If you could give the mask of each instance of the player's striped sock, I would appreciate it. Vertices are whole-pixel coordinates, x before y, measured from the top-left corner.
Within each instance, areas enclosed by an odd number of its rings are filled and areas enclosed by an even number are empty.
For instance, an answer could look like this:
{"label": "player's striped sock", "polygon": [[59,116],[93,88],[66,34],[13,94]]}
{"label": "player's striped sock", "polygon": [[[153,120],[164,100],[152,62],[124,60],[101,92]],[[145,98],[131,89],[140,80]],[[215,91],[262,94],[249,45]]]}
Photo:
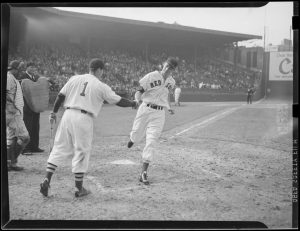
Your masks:
{"label": "player's striped sock", "polygon": [[84,173],[75,173],[75,181],[83,181],[84,175]]}
{"label": "player's striped sock", "polygon": [[46,171],[49,172],[54,173],[57,167],[57,166],[49,162],[47,163],[47,167]]}
{"label": "player's striped sock", "polygon": [[75,173],[75,185],[78,190],[81,190],[82,188],[83,183],[84,173]]}
{"label": "player's striped sock", "polygon": [[82,172],[78,173],[75,173],[75,181],[83,181],[83,179],[84,173]]}
{"label": "player's striped sock", "polygon": [[50,184],[51,178],[57,167],[57,166],[49,162],[47,163],[46,174],[46,178],[44,178],[48,180],[48,184],[49,182]]}

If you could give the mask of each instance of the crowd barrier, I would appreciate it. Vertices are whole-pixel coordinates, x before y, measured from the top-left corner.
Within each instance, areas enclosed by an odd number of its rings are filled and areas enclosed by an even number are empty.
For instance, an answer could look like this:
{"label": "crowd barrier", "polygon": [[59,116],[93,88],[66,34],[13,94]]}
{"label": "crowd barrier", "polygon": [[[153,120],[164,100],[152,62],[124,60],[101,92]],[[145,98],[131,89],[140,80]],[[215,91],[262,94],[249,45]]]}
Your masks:
{"label": "crowd barrier", "polygon": [[[234,101],[245,101],[247,100],[247,96],[246,92],[227,92],[220,90],[198,89],[182,89],[182,92],[180,97],[180,101],[183,102],[213,102]],[[54,105],[53,104],[58,93],[59,92],[50,92],[49,103],[50,105]],[[116,93],[122,97],[129,98],[131,97],[125,92],[118,92]],[[262,98],[261,93],[260,95],[259,93],[254,95],[253,100],[254,101],[258,100]],[[173,101],[174,103],[174,96],[172,95],[170,99],[172,103]]]}

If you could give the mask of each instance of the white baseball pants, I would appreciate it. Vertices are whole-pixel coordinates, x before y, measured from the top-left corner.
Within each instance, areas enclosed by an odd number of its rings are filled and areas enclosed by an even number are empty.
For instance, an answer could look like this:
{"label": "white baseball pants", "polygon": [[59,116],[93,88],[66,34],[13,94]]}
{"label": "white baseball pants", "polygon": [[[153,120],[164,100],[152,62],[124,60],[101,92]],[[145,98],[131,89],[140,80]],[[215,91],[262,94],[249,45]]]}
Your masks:
{"label": "white baseball pants", "polygon": [[72,160],[72,173],[83,173],[87,172],[92,145],[93,133],[93,119],[90,115],[81,113],[81,110],[71,109],[67,109],[64,113],[56,132],[53,148],[47,161],[57,166],[61,165],[61,162],[69,157],[73,157]]}
{"label": "white baseball pants", "polygon": [[175,94],[175,98],[174,96],[175,100],[175,104],[178,104],[179,100],[180,94]]}
{"label": "white baseball pants", "polygon": [[142,103],[139,108],[136,116],[134,121],[132,130],[130,134],[130,138],[132,142],[137,143],[141,141],[146,134],[146,144],[143,150],[142,155],[142,161],[148,163],[153,161],[153,156],[155,152],[158,140],[162,132],[165,121],[165,110],[160,110],[154,109],[146,106],[146,103]]}
{"label": "white baseball pants", "polygon": [[17,138],[17,143],[24,148],[26,147],[30,140],[29,134],[24,123],[23,116],[22,114],[13,114],[7,113],[6,116],[6,131],[7,145],[11,145],[13,142],[13,140],[16,136]]}

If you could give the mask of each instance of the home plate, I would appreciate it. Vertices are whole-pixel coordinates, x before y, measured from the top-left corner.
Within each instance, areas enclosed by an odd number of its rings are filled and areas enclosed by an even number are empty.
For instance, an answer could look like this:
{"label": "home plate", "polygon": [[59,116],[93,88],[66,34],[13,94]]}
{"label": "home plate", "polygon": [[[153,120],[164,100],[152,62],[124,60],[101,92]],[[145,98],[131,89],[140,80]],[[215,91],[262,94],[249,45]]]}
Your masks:
{"label": "home plate", "polygon": [[112,163],[110,164],[124,165],[134,165],[138,164],[130,160],[117,160],[109,163]]}

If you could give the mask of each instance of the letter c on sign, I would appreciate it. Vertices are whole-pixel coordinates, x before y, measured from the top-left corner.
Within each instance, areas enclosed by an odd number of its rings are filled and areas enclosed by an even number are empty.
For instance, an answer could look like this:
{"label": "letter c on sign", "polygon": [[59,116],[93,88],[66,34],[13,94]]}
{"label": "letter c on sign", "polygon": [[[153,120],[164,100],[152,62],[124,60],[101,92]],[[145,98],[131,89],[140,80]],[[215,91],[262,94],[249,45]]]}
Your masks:
{"label": "letter c on sign", "polygon": [[286,58],[282,60],[279,66],[279,71],[283,74],[287,74],[292,70],[284,71],[283,66],[284,63],[286,63],[285,67],[286,65],[291,63],[291,60],[288,58]]}

